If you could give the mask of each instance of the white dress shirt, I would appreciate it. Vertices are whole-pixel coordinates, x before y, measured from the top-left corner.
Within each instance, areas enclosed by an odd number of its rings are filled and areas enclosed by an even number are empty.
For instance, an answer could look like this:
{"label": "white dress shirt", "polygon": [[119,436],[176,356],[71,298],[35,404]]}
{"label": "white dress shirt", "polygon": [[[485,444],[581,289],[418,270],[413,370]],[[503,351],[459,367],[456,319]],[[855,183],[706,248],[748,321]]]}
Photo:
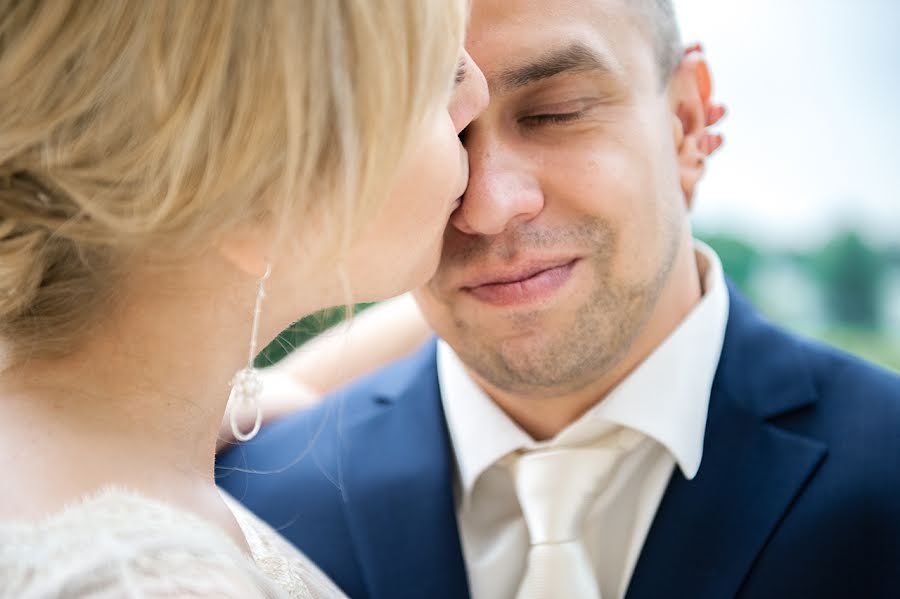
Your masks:
{"label": "white dress shirt", "polygon": [[472,599],[501,599],[514,597],[524,573],[529,545],[529,536],[510,475],[498,461],[512,451],[545,447],[567,447],[588,444],[619,428],[628,427],[644,437],[626,457],[593,504],[582,532],[603,599],[623,597],[651,524],[676,464],[688,480],[695,476],[701,462],[709,395],[722,348],[728,312],[728,294],[720,260],[710,248],[696,241],[696,255],[703,288],[702,299],[666,340],[604,399],[549,441],[536,442],[502,411],[469,376],[459,358],[445,342],[438,343],[437,363],[442,400],[457,464],[457,516]]}

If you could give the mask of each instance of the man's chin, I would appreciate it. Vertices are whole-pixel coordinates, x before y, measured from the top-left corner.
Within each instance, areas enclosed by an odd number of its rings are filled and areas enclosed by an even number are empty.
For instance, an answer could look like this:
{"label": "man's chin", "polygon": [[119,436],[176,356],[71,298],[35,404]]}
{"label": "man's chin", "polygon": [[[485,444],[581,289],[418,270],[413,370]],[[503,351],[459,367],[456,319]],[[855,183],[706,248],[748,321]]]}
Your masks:
{"label": "man's chin", "polygon": [[556,354],[561,349],[566,349],[558,331],[541,326],[527,327],[523,326],[519,331],[499,337],[492,341],[481,340],[484,355],[493,355],[490,362],[503,369],[512,372],[519,373],[519,378],[527,379],[526,373],[541,370],[541,365],[546,363],[549,356]]}
{"label": "man's chin", "polygon": [[463,361],[475,368],[482,380],[498,390],[521,397],[546,398],[572,392],[583,386],[586,369],[582,363],[584,356],[574,356],[564,353],[572,347],[561,347],[559,339],[536,333],[506,339],[501,344],[491,347],[483,347],[481,351],[462,357]]}

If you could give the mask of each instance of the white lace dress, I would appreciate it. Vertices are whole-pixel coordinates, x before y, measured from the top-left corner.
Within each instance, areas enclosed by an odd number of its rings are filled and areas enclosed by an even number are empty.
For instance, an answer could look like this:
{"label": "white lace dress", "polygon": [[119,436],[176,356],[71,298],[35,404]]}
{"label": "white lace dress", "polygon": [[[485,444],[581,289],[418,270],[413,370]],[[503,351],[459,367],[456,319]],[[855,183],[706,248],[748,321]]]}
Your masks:
{"label": "white lace dress", "polygon": [[245,535],[252,554],[252,561],[243,553],[226,533],[212,523],[171,505],[125,490],[110,488],[76,503],[41,523],[0,523],[0,597],[22,599],[80,598],[91,599],[149,598],[244,599],[278,598],[328,599],[345,597],[335,585],[305,557],[276,532],[228,496],[223,494]]}

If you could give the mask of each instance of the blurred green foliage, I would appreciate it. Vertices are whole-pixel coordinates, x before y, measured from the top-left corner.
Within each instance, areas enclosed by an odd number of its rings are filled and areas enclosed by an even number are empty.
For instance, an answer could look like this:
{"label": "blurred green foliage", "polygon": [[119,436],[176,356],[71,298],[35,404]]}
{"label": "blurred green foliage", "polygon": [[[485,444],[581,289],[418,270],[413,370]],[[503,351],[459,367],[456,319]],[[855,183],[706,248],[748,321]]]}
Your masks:
{"label": "blurred green foliage", "polygon": [[293,324],[284,331],[260,353],[255,362],[257,367],[266,367],[277,362],[294,349],[300,346],[323,331],[339,323],[350,315],[357,313],[372,305],[370,302],[353,306],[343,306],[330,308],[303,318]]}
{"label": "blurred green foliage", "polygon": [[[836,235],[820,248],[802,253],[761,249],[737,237],[720,234],[699,234],[720,256],[726,273],[768,316],[788,328],[838,347],[900,373],[900,247],[877,248],[855,231],[844,231]],[[784,266],[795,284],[778,286],[770,284],[773,278],[759,275]],[[790,291],[807,290],[801,297]],[[792,305],[793,310],[775,309]]]}
{"label": "blurred green foliage", "polygon": [[821,340],[855,354],[865,359],[900,373],[900,345],[897,341],[877,332],[868,331],[847,327],[834,327],[815,335]]}

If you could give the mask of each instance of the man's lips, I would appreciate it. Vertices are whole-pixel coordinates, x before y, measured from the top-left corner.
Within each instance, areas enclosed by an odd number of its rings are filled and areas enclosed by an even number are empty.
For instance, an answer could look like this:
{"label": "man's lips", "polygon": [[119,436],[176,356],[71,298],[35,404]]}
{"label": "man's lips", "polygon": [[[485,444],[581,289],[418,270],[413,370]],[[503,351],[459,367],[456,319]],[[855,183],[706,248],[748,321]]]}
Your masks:
{"label": "man's lips", "polygon": [[486,303],[497,305],[509,305],[535,301],[551,294],[563,285],[568,279],[579,258],[569,258],[559,260],[526,264],[510,269],[491,272],[474,277],[461,286],[461,290]]}

